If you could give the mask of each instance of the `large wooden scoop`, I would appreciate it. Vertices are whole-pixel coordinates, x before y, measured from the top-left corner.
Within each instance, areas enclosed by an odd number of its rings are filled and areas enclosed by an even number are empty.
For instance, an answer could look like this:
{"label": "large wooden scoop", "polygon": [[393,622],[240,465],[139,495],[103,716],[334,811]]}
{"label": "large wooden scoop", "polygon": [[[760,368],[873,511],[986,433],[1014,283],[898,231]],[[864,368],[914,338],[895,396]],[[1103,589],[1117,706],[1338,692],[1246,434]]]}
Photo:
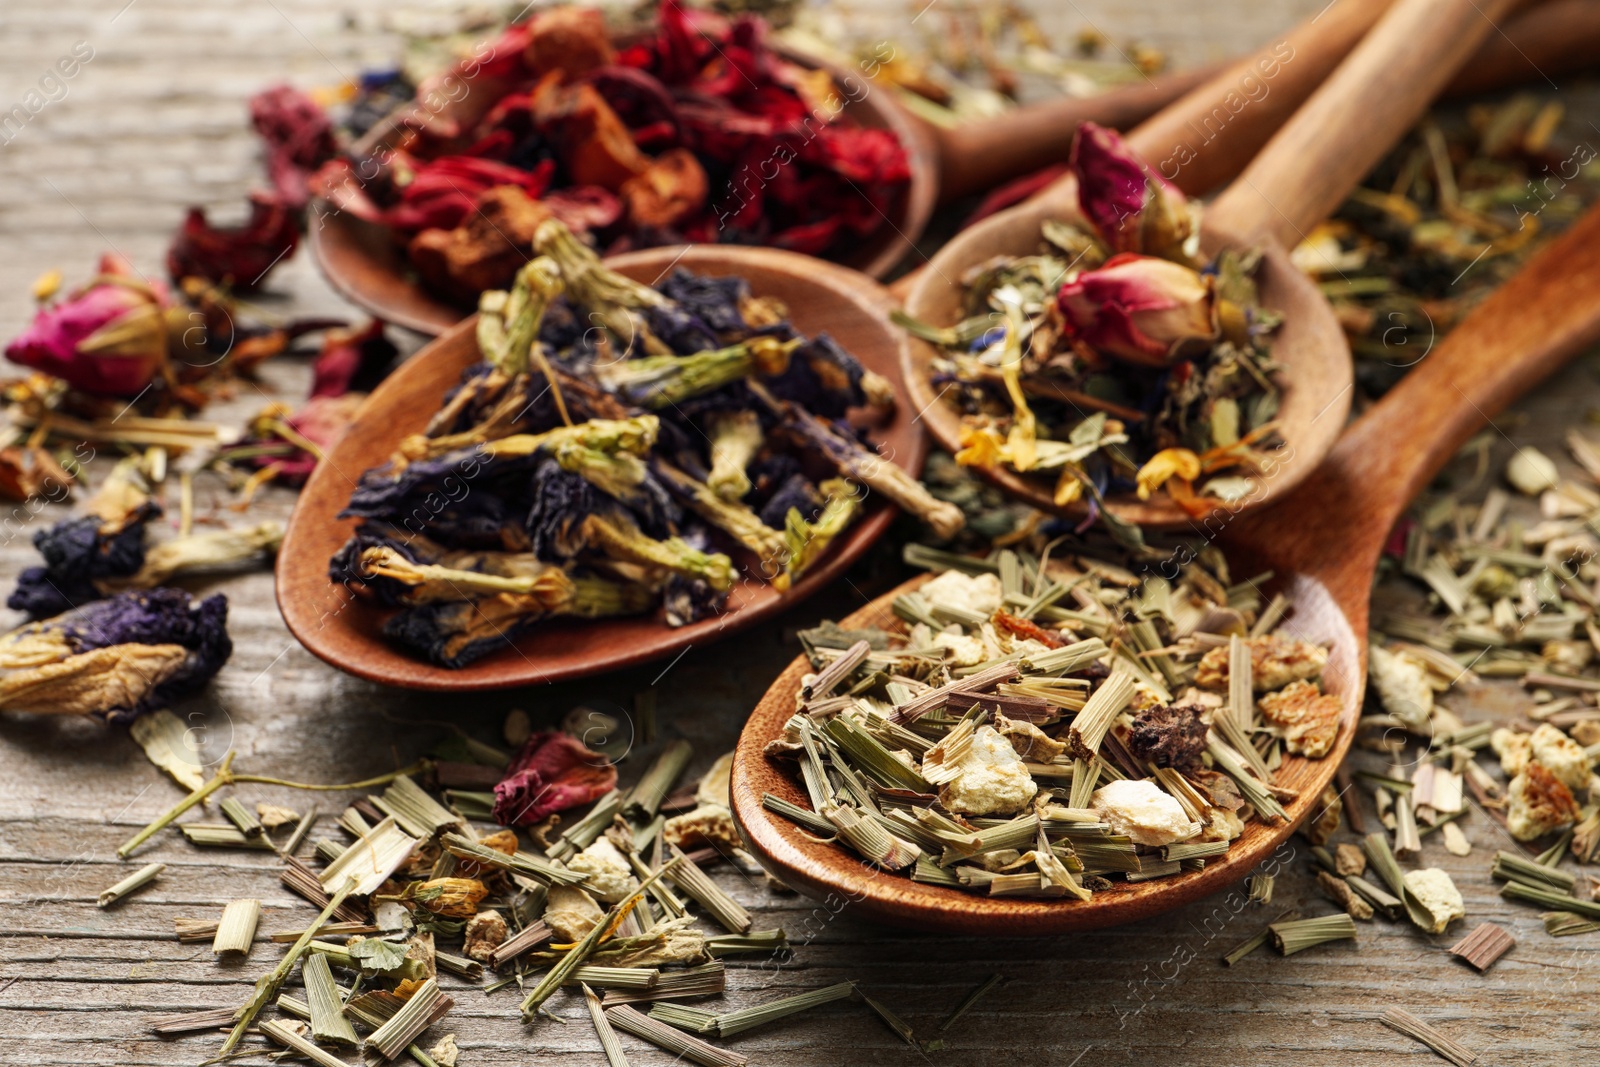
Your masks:
{"label": "large wooden scoop", "polygon": [[[763,755],[764,746],[783,731],[809,663],[797,658],[760,702],[741,735],[731,772],[733,813],[755,856],[784,883],[817,897],[847,901],[847,914],[913,928],[995,936],[1035,936],[1106,926],[1152,916],[1235,884],[1276,850],[1311,812],[1350,745],[1365,686],[1369,592],[1384,540],[1409,501],[1487,419],[1568,359],[1600,340],[1600,208],[1593,208],[1572,230],[1536,254],[1518,275],[1470,313],[1404,380],[1347,430],[1319,468],[1268,508],[1253,511],[1209,531],[1240,575],[1272,571],[1295,607],[1284,626],[1294,636],[1331,647],[1323,682],[1343,703],[1343,725],[1334,751],[1321,761],[1292,757],[1275,773],[1274,782],[1298,791],[1285,823],[1253,823],[1225,855],[1199,871],[1096,893],[1090,902],[995,899],[913,882],[872,870],[837,845],[821,843],[761,806],[767,792],[804,806],[808,801],[797,782]],[[842,621],[846,628],[896,625],[890,603],[903,586]]]}
{"label": "large wooden scoop", "polygon": [[[1259,280],[1263,304],[1285,316],[1271,349],[1282,370],[1283,403],[1277,420],[1287,445],[1274,456],[1245,501],[1257,507],[1293,488],[1328,453],[1348,414],[1352,377],[1348,344],[1325,297],[1290,261],[1288,252],[1316,223],[1326,217],[1393,144],[1410,129],[1443,87],[1516,4],[1514,0],[1397,0],[1328,80],[1300,107],[1238,178],[1205,212],[1201,245],[1212,255],[1223,247],[1263,249]],[[1338,4],[1298,32],[1303,42],[1285,62],[1276,43],[1256,60],[1281,72],[1258,107],[1232,73],[1203,88],[1132,133],[1131,144],[1162,176],[1193,189],[1202,188],[1237,155],[1219,146],[1231,137],[1241,142],[1303,83],[1313,65],[1325,64],[1363,17],[1360,5]],[[1003,212],[957,236],[933,258],[906,298],[909,315],[938,327],[952,325],[965,316],[963,277],[975,266],[1000,255],[1028,255],[1039,247],[1041,222],[1077,216],[1075,188],[1066,180],[1025,205]],[[941,398],[931,376],[932,347],[908,337],[904,351],[908,386],[933,435],[949,450],[960,445],[961,415]],[[1110,496],[1107,506],[1123,519],[1145,526],[1182,526],[1195,518],[1164,496],[1147,501],[1125,494]],[[997,467],[984,468],[985,476],[1037,508],[1081,514],[1082,502],[1058,509],[1052,500],[1051,481]],[[1194,114],[1215,118],[1196,124]]]}

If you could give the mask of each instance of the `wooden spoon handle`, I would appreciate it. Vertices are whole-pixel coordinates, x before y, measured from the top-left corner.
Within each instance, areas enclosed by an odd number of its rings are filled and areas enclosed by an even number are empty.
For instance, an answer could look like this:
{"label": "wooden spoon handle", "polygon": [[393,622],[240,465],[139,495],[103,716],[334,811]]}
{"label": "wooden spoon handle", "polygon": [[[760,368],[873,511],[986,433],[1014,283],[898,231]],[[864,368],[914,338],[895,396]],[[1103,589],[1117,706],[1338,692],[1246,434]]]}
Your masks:
{"label": "wooden spoon handle", "polygon": [[1328,216],[1371,168],[1417,120],[1518,0],[1398,0],[1332,75],[1273,138],[1230,187],[1207,210],[1207,225],[1247,246],[1271,237],[1292,248],[1314,224]]}
{"label": "wooden spoon handle", "polygon": [[1552,79],[1600,65],[1600,4],[1592,0],[1547,0],[1514,17],[1503,33],[1493,33],[1447,88],[1447,96],[1469,95],[1521,84],[1554,88]]}
{"label": "wooden spoon handle", "polygon": [[954,128],[933,128],[930,133],[940,172],[939,202],[943,204],[991,188],[1013,178],[1065,161],[1078,128],[1084,121],[1119,130],[1134,127],[1220,73],[1216,65],[1166,74],[1084,98],[1065,97],[1032,104],[989,118],[966,122]]}
{"label": "wooden spoon handle", "polygon": [[1353,50],[1390,6],[1389,0],[1343,0],[1237,62],[1134,130],[1127,141],[1164,178],[1192,196],[1205,193],[1236,176]]}
{"label": "wooden spoon handle", "polygon": [[[1304,541],[1309,551],[1300,563],[1309,573],[1352,575],[1367,583],[1384,540],[1403,510],[1466,441],[1496,413],[1567,360],[1600,341],[1600,302],[1593,297],[1600,284],[1600,207],[1593,207],[1568,231],[1532,256],[1516,275],[1476,307],[1389,392],[1345,432],[1322,465],[1295,491],[1272,508],[1240,516],[1241,534],[1260,545]],[[1332,559],[1316,533],[1307,531],[1307,515],[1333,515],[1360,540]],[[1566,178],[1570,178],[1587,154],[1568,160]],[[1364,590],[1354,602],[1365,602]]]}

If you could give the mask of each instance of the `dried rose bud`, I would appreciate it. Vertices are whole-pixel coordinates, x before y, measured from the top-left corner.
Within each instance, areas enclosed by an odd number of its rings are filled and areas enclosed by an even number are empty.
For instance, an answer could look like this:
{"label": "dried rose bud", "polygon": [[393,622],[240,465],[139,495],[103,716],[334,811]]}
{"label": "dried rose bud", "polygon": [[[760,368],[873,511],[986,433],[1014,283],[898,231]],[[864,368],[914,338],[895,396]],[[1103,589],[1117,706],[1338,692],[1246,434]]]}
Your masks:
{"label": "dried rose bud", "polygon": [[1115,132],[1088,122],[1081,126],[1072,146],[1069,169],[1077,182],[1080,209],[1105,243],[1117,252],[1145,253],[1172,259],[1186,259],[1182,247],[1192,232],[1192,219],[1185,196],[1154,173]]}
{"label": "dried rose bud", "polygon": [[1195,343],[1210,341],[1217,336],[1212,288],[1209,279],[1182,265],[1154,257],[1124,254],[1112,258],[1100,269],[1084,272],[1062,286],[1056,296],[1066,335],[1097,350],[1136,363],[1159,367],[1170,363]]}
{"label": "dried rose bud", "polygon": [[168,301],[165,289],[142,281],[125,260],[109,254],[102,258],[98,279],[62,301],[41,309],[27,330],[5,347],[7,359],[62,379],[75,388],[97,396],[136,396],[154,376],[167,354],[167,330],[163,314]]}

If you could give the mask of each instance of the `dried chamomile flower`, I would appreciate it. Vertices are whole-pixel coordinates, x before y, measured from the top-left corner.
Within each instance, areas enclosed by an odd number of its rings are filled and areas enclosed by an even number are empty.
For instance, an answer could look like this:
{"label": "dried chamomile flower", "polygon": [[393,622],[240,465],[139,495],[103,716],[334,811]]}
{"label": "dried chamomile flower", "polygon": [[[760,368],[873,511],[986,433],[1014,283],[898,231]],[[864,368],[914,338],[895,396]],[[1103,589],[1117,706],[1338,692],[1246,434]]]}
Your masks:
{"label": "dried chamomile flower", "polygon": [[[1244,642],[1251,655],[1253,673],[1252,682],[1254,691],[1261,692],[1279,689],[1295,681],[1319,677],[1328,659],[1328,650],[1312,643],[1277,635],[1246,638]],[[1227,689],[1229,650],[1226,645],[1209,650],[1201,659],[1196,670],[1195,683],[1204,688],[1222,690]]]}
{"label": "dried chamomile flower", "polygon": [[1091,798],[1091,806],[1116,834],[1126,835],[1139,845],[1164,845],[1193,838],[1201,832],[1201,825],[1191,820],[1181,804],[1176,799],[1149,780],[1122,780],[1108,783],[1095,791]]}
{"label": "dried chamomile flower", "polygon": [[1571,824],[1580,812],[1570,789],[1538,762],[1530,762],[1511,782],[1508,791],[1507,829],[1517,840],[1530,841]]}
{"label": "dried chamomile flower", "polygon": [[1315,758],[1326,756],[1331,750],[1338,733],[1342,705],[1337,697],[1320,693],[1315,683],[1297,681],[1276,692],[1266,694],[1258,701],[1264,720],[1283,731],[1288,752]]}
{"label": "dried chamomile flower", "polygon": [[1465,905],[1460,893],[1447,872],[1438,868],[1427,868],[1406,872],[1403,877],[1404,885],[1417,899],[1430,916],[1431,925],[1426,928],[1432,933],[1443,933],[1451,921],[1465,917]]}

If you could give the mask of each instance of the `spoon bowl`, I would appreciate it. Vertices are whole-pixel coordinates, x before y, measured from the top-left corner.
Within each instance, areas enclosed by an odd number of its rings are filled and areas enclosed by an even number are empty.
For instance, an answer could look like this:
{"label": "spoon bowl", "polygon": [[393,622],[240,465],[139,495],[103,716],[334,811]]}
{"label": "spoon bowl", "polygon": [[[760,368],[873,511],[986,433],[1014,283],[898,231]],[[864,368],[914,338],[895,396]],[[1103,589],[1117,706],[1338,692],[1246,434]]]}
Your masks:
{"label": "spoon bowl", "polygon": [[[1305,26],[1293,62],[1280,64],[1273,110],[1248,111],[1223,131],[1243,143],[1299,100],[1306,100],[1204,215],[1202,249],[1213,256],[1222,247],[1261,251],[1260,304],[1284,316],[1271,341],[1283,403],[1275,420],[1285,447],[1263,454],[1250,491],[1230,503],[1206,499],[1207,511],[1197,516],[1163,495],[1144,502],[1128,492],[1108,495],[1104,506],[1122,520],[1149,527],[1179,527],[1218,511],[1263,505],[1294,489],[1331,448],[1349,411],[1352,378],[1350,347],[1325,297],[1292,265],[1287,250],[1331,212],[1392,144],[1399,140],[1494,28],[1492,20],[1515,6],[1515,0],[1503,0],[1491,11],[1469,0],[1399,0],[1386,10],[1382,4],[1337,5],[1334,22]],[[906,296],[908,316],[937,327],[952,325],[965,316],[964,280],[979,263],[1035,253],[1046,219],[1080,220],[1075,185],[1069,177],[1025,204],[1001,213],[958,236],[937,254]],[[1239,156],[1214,144],[1199,154],[1187,144],[1193,133],[1186,115],[1211,114],[1206,102],[1237,96],[1238,72],[1232,68],[1129,135],[1129,146],[1165,178],[1193,191]],[[949,387],[933,378],[934,347],[908,335],[901,349],[910,393],[940,445],[953,452],[961,448],[962,415],[942,397]],[[978,468],[984,477],[1034,508],[1078,518],[1087,512],[1087,498],[1059,506],[1053,499],[1054,477],[1027,476],[996,465]],[[1281,44],[1264,50],[1257,63],[1272,62]],[[1337,69],[1313,94],[1309,91],[1337,63]],[[1382,15],[1364,39],[1360,34],[1380,10]]]}
{"label": "spoon bowl", "polygon": [[[1204,869],[1097,892],[1089,901],[994,898],[918,883],[868,867],[841,847],[820,842],[762,805],[766,793],[808,808],[810,804],[797,779],[763,753],[794,713],[802,679],[812,668],[803,656],[788,667],[754,710],[737,744],[731,775],[732,814],[753,855],[778,878],[803,893],[845,904],[848,913],[883,923],[931,931],[988,936],[1045,936],[1108,926],[1150,916],[1201,898],[1293,857],[1289,836],[1311,813],[1349,748],[1365,690],[1368,603],[1373,575],[1389,531],[1413,496],[1494,413],[1577,353],[1600,341],[1600,306],[1590,296],[1600,284],[1600,208],[1594,208],[1572,229],[1533,256],[1516,277],[1476,307],[1419,365],[1344,433],[1323,464],[1273,506],[1237,515],[1203,532],[1206,541],[1222,547],[1235,573],[1273,572],[1280,577],[1265,591],[1286,593],[1294,604],[1282,632],[1330,648],[1322,686],[1342,702],[1341,729],[1331,753],[1321,760],[1287,757],[1272,782],[1297,791],[1284,822],[1248,824],[1243,836]],[[843,621],[844,627],[897,626],[889,593]],[[927,579],[919,578],[894,592],[903,592]]]}
{"label": "spoon bowl", "polygon": [[[312,654],[349,673],[384,684],[440,691],[477,691],[553,682],[631,666],[706,644],[781,612],[835,579],[890,527],[894,510],[886,505],[872,506],[787,593],[749,576],[733,587],[725,614],[673,629],[654,615],[589,621],[553,620],[463,669],[448,669],[410,657],[386,642],[380,629],[389,613],[328,579],[329,560],[359,523],[339,517],[361,472],[386,461],[406,435],[421,432],[461,373],[480,359],[471,319],[421,349],[375,391],[308,480],[289,524],[277,562],[277,599],[288,628]],[[904,403],[887,292],[846,269],[780,250],[714,246],[684,246],[636,252],[606,260],[608,267],[651,285],[677,267],[708,275],[744,277],[755,294],[783,300],[797,329],[812,336],[825,329],[867,368],[888,377],[902,401],[887,422],[869,427],[869,436],[887,460],[916,476],[926,455],[927,440]]]}

